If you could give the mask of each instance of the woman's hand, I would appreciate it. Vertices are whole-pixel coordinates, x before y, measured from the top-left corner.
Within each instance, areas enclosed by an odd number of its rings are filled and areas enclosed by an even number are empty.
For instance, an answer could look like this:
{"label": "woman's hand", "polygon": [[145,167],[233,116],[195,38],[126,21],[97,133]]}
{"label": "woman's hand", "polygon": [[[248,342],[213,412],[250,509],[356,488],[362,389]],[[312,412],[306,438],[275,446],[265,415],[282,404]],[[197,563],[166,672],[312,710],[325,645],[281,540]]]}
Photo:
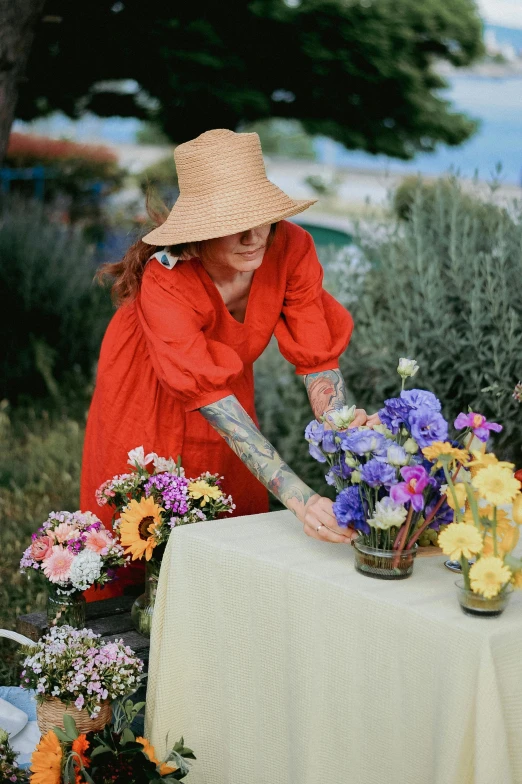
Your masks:
{"label": "woman's hand", "polygon": [[355,409],[355,415],[353,420],[349,427],[349,429],[360,427],[368,424],[368,417],[366,411],[363,409]]}
{"label": "woman's hand", "polygon": [[303,522],[304,526],[304,532],[309,536],[320,540],[339,543],[343,542],[348,543],[358,535],[353,529],[339,527],[333,512],[333,503],[330,499],[314,494],[307,502],[304,508]]}
{"label": "woman's hand", "polygon": [[382,424],[381,423],[378,413],[374,413],[367,418],[366,425],[369,427],[373,427],[376,425]]}

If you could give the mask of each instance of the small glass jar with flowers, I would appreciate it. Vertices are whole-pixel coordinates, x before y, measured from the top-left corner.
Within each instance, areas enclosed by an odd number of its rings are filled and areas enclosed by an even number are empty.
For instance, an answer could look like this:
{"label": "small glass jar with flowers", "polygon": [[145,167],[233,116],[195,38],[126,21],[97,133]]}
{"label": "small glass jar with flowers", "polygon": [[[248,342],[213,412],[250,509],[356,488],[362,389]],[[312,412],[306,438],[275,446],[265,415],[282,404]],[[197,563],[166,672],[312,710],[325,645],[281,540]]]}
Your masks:
{"label": "small glass jar with flowers", "polygon": [[135,628],[145,636],[150,636],[157,587],[162,558],[171,533],[176,527],[197,522],[212,520],[223,514],[231,514],[235,508],[232,497],[222,490],[223,477],[206,472],[193,479],[187,479],[180,459],[165,458],[153,453],[145,454],[143,445],[128,452],[128,464],[133,467],[131,472],[116,476],[101,485],[96,494],[99,506],[108,505],[114,509],[113,526],[127,554],[134,560],[145,560],[146,566],[145,591],[134,603],[131,613]]}
{"label": "small glass jar with flowers", "polygon": [[91,512],[62,512],[51,512],[48,518],[32,537],[32,544],[24,551],[20,564],[22,574],[32,569],[45,578],[48,595],[47,614],[49,625],[71,625],[81,629],[85,624],[85,598],[82,593],[92,586],[102,586],[114,579],[118,567],[126,565],[129,559],[125,554],[122,546],[112,532],[107,530],[99,519]]}
{"label": "small glass jar with flowers", "polygon": [[22,688],[35,690],[37,703],[37,722],[43,735],[55,726],[63,727],[63,715],[71,715],[80,731],[85,732],[100,730],[111,720],[111,701],[130,694],[138,688],[144,664],[122,640],[108,642],[89,629],[76,629],[65,625],[51,628],[34,646],[26,648],[20,682]]}

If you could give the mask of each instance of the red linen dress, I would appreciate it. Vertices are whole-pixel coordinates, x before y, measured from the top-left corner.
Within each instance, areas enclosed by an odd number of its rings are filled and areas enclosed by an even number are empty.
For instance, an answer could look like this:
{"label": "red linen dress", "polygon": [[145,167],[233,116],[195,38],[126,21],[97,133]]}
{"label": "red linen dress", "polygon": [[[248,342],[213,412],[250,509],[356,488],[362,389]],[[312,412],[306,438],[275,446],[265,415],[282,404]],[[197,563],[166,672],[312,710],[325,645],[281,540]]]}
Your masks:
{"label": "red linen dress", "polygon": [[[225,476],[224,491],[233,495],[237,515],[260,513],[268,509],[267,491],[197,410],[233,394],[255,421],[253,365],[275,333],[282,355],[295,366],[298,375],[337,368],[340,354],[347,348],[353,326],[351,315],[322,288],[323,272],[310,235],[297,225],[284,221],[278,223],[274,239],[253,279],[243,324],[230,315],[216,286],[198,259],[180,261],[170,270],[154,258],[146,265],[138,298],[116,310],[103,339],[95,389],[88,417],[81,475],[81,510],[93,510],[109,528],[112,510],[97,505],[94,492],[108,477],[129,471],[127,452],[138,445],[165,457],[181,455],[187,477],[193,477],[206,470]],[[87,595],[90,600],[121,594],[125,585],[137,579],[136,568],[126,568],[120,578],[102,590],[90,590]]]}

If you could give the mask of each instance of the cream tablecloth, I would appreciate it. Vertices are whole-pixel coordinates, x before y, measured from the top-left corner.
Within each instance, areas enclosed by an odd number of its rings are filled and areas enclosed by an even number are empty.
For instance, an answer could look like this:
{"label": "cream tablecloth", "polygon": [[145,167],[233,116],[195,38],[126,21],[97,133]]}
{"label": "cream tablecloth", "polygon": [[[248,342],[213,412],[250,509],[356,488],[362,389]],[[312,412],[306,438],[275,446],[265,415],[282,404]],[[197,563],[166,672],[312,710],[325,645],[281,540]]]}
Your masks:
{"label": "cream tablecloth", "polygon": [[348,545],[331,545],[307,538],[291,513],[281,512],[176,528],[171,537],[161,572],[153,629],[147,705],[147,730],[160,755],[182,735],[198,756],[186,784],[460,784],[522,784],[522,593],[515,593],[505,614],[496,620],[465,617],[458,605],[454,585],[455,575],[443,568],[443,557],[418,559],[411,579],[392,583],[368,578],[354,571],[352,548]]}

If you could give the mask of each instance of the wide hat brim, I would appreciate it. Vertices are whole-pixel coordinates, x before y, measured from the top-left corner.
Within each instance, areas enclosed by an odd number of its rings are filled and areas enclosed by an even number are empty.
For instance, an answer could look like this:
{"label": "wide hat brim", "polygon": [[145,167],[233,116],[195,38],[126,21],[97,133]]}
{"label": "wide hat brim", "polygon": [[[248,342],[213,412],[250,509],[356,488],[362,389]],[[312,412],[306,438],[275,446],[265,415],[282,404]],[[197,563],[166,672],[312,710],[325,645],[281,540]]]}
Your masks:
{"label": "wide hat brim", "polygon": [[233,189],[224,193],[210,193],[187,196],[181,193],[165,222],[142,238],[145,243],[160,246],[167,246],[212,239],[242,232],[259,226],[266,225],[297,215],[316,203],[316,199],[292,199],[269,180],[258,182],[255,188],[250,187]]}

